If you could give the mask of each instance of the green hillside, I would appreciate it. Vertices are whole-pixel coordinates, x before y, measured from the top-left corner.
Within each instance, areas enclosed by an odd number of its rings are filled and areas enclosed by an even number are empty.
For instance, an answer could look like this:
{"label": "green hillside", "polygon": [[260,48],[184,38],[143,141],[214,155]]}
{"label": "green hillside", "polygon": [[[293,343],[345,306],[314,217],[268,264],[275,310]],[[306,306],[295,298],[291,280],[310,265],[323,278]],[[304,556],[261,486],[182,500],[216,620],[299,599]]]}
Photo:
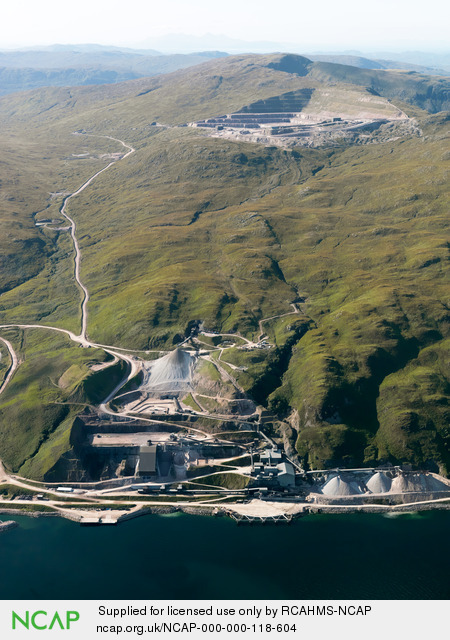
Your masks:
{"label": "green hillside", "polygon": [[[448,113],[434,113],[448,107],[448,79],[397,72],[376,71],[310,61],[300,56],[234,56],[156,78],[103,87],[47,89],[1,98],[0,113],[5,149],[2,158],[2,222],[7,233],[0,239],[4,264],[1,273],[0,323],[38,322],[79,331],[79,293],[73,279],[73,256],[67,232],[38,229],[33,220],[57,218],[63,195],[50,195],[71,192],[110,161],[109,153],[124,151],[119,143],[101,138],[70,135],[77,129],[118,138],[137,148],[135,153],[100,176],[67,207],[75,221],[82,254],[81,275],[90,292],[88,334],[96,342],[137,349],[171,346],[193,320],[202,320],[208,328],[258,337],[260,319],[289,312],[291,303],[300,300],[301,316],[278,319],[264,326],[277,348],[241,362],[238,350],[230,357],[249,368],[237,377],[248,393],[290,423],[298,455],[311,467],[370,464],[380,461],[404,462],[450,472],[448,348]],[[254,102],[310,87],[323,102],[326,93],[335,113],[347,108],[356,94],[369,104],[393,105],[414,116],[421,135],[407,135],[381,144],[285,149],[208,137],[200,130],[178,125],[238,110]],[[0,457],[16,470],[28,459],[24,472],[38,476],[42,471],[52,437],[66,445],[67,413],[55,412],[53,395],[42,395],[42,412],[26,413],[26,397],[44,377],[38,367],[23,379],[22,364],[0,401],[14,407],[1,417],[17,430],[13,439],[3,421]],[[58,379],[85,351],[68,343],[49,358],[49,347],[40,357],[46,361],[48,379]],[[86,390],[78,387],[78,401],[87,403]],[[80,360],[78,385],[88,373]]]}
{"label": "green hillside", "polygon": [[3,460],[14,470],[40,478],[53,467],[59,457],[72,448],[72,427],[76,416],[88,405],[104,397],[123,375],[123,368],[118,364],[111,368],[107,379],[102,371],[96,373],[91,370],[92,364],[106,360],[106,354],[101,350],[86,350],[74,345],[67,339],[47,330],[2,330],[2,334],[13,343],[21,363],[12,381],[0,398],[0,448]]}

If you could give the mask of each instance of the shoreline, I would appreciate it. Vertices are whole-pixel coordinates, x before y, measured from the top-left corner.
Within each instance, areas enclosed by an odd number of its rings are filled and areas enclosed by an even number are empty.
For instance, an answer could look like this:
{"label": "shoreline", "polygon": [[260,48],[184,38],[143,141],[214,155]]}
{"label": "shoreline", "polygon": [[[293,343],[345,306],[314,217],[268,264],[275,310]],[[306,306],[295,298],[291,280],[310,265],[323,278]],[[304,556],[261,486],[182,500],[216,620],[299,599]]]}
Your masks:
{"label": "shoreline", "polygon": [[[233,513],[239,516],[239,511],[234,511],[231,504],[226,507],[216,505],[201,505],[197,507],[193,505],[182,505],[161,504],[145,506],[131,513],[122,513],[114,520],[108,519],[108,522],[84,523],[78,515],[60,511],[50,512],[28,511],[20,509],[14,509],[0,508],[0,515],[25,516],[34,518],[47,517],[58,517],[75,522],[81,525],[86,524],[96,524],[100,526],[105,524],[116,525],[132,519],[149,515],[163,515],[179,513],[184,513],[188,515],[195,515],[221,517],[229,516]],[[446,501],[440,502],[432,501],[424,503],[405,503],[397,505],[319,505],[289,503],[290,506],[296,507],[303,506],[303,508],[290,514],[289,522],[310,515],[322,515],[366,513],[373,514],[395,514],[415,513],[423,511],[431,511],[450,510],[450,498]],[[272,516],[262,517],[250,515],[249,523],[258,524],[264,524],[271,521]],[[109,511],[107,515],[113,515]]]}

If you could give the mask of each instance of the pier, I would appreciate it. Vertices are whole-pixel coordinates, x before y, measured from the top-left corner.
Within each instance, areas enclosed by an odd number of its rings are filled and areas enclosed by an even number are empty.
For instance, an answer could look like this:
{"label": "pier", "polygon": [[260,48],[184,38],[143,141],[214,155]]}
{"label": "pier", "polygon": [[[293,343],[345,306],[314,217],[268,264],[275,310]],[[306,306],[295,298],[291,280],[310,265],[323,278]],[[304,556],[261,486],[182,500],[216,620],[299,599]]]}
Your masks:
{"label": "pier", "polygon": [[7,522],[0,521],[0,533],[3,532],[13,529],[19,526],[17,522],[13,521],[5,521]]}
{"label": "pier", "polygon": [[239,513],[229,510],[225,510],[226,515],[230,517],[239,524],[245,523],[246,524],[252,524],[256,523],[263,524],[276,524],[280,523],[289,524],[293,518],[292,514],[288,514],[282,513],[278,514],[258,515],[251,514]]}

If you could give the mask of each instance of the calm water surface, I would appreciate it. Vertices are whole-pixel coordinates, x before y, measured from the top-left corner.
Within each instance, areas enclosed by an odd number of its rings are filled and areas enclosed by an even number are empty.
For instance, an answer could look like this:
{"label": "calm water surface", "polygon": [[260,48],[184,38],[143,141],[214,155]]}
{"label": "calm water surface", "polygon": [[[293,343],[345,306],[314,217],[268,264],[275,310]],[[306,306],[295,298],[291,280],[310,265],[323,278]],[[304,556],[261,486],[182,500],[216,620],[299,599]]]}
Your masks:
{"label": "calm water surface", "polygon": [[20,527],[0,535],[0,598],[89,599],[219,599],[223,598],[250,599],[351,599],[450,599],[450,555],[448,551],[450,528],[450,511],[434,511],[388,517],[370,514],[317,515],[301,518],[290,525],[240,526],[228,519],[179,514],[146,516],[112,527],[83,527],[63,519],[0,516],[3,520],[15,519]]}

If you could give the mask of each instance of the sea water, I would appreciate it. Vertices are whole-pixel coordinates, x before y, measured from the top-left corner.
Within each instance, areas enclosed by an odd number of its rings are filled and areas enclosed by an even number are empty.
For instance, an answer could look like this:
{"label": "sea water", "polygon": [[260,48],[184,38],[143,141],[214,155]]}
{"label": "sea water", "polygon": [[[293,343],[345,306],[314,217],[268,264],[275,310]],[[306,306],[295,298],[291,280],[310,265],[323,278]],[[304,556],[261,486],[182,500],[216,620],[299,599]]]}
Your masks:
{"label": "sea water", "polygon": [[450,558],[447,550],[450,528],[450,511],[427,511],[388,519],[379,514],[310,515],[299,519],[288,525],[239,525],[227,518],[180,514],[174,518],[151,515],[128,521],[116,526],[82,527],[76,523],[58,518],[7,517],[18,521],[19,527],[0,535],[0,597],[15,599],[212,599],[448,599],[450,595]]}

